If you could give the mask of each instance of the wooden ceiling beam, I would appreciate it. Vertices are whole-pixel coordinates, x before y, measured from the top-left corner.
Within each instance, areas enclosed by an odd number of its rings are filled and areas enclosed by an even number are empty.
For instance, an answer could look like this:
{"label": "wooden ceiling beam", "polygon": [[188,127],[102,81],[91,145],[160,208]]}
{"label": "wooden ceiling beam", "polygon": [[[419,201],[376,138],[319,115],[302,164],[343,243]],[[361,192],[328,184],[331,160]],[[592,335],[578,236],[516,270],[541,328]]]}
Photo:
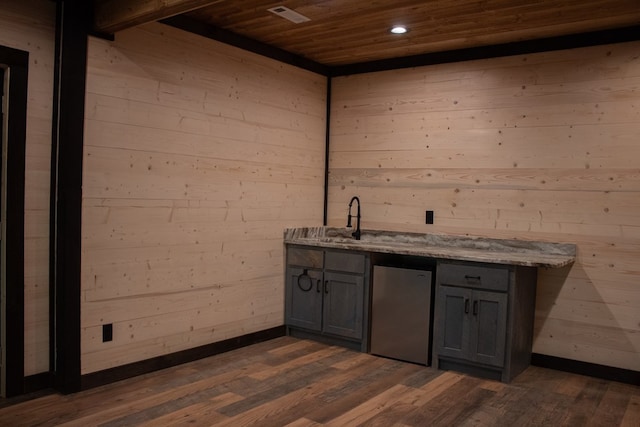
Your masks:
{"label": "wooden ceiling beam", "polygon": [[125,29],[177,15],[227,0],[96,0],[94,10],[94,30],[99,33],[112,34]]}

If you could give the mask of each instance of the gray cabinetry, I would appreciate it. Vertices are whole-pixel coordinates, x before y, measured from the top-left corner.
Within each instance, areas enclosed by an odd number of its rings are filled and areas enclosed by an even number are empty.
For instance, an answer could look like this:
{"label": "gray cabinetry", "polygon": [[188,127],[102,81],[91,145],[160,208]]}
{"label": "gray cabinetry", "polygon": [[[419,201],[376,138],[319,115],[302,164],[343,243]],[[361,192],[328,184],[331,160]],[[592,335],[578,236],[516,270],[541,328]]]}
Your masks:
{"label": "gray cabinetry", "polygon": [[434,327],[434,363],[436,367],[463,371],[507,382],[529,365],[531,355],[536,277],[536,268],[443,261],[438,264],[436,278],[436,297]]}
{"label": "gray cabinetry", "polygon": [[504,354],[506,338],[507,304],[507,295],[502,293],[472,290],[468,289],[442,285],[438,294],[438,304],[443,307],[443,313],[440,332],[441,336],[439,351],[439,356],[448,356],[500,367],[504,366]]}
{"label": "gray cabinetry", "polygon": [[473,291],[471,298],[472,302],[472,308],[470,346],[470,351],[469,355],[470,359],[477,362],[500,367],[504,366],[505,357],[507,310],[507,295],[502,293],[483,291]]}
{"label": "gray cabinetry", "polygon": [[364,281],[364,276],[360,275],[346,274],[326,271],[325,273],[325,292],[323,304],[323,332],[354,339],[361,340],[363,336]]}
{"label": "gray cabinetry", "polygon": [[285,308],[285,322],[289,334],[304,337],[309,337],[362,350],[366,349],[366,337],[364,326],[367,322],[368,306],[365,302],[368,297],[368,258],[365,254],[332,250],[315,249],[293,246],[288,246],[287,253]]}
{"label": "gray cabinetry", "polygon": [[286,321],[287,325],[300,327],[315,331],[320,331],[322,327],[322,305],[323,279],[322,270],[305,269],[296,267],[291,267],[287,269],[286,300]]}

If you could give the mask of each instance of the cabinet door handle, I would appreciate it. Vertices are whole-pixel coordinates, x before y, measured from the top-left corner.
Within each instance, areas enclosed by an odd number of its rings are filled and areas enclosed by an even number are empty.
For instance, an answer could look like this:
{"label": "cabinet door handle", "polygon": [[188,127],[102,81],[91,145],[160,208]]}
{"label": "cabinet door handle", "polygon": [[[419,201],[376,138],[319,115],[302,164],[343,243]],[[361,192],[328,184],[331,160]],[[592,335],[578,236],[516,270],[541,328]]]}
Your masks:
{"label": "cabinet door handle", "polygon": [[464,305],[464,310],[465,314],[468,314],[469,312],[469,299],[467,298],[465,298]]}
{"label": "cabinet door handle", "polygon": [[473,305],[473,315],[477,315],[478,313],[478,301],[476,300],[474,300]]}
{"label": "cabinet door handle", "polygon": [[317,293],[320,293],[321,291],[321,281],[322,283],[321,279],[317,279],[317,286],[316,284]]}
{"label": "cabinet door handle", "polygon": [[325,294],[328,294],[329,292],[329,280],[325,280],[324,288],[325,292]]}

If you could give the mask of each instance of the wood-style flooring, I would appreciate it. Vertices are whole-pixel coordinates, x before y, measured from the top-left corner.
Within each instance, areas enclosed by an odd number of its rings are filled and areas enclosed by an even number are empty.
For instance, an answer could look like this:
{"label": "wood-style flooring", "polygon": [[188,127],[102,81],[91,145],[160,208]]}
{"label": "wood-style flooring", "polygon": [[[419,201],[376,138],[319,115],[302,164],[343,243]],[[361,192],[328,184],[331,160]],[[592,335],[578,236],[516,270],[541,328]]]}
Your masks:
{"label": "wood-style flooring", "polygon": [[387,359],[300,339],[283,337],[277,339],[120,382],[70,395],[51,394],[21,403],[4,405],[0,409],[0,426],[162,426],[177,425],[200,426],[358,426],[640,426],[640,387],[535,367],[530,367],[509,385]]}

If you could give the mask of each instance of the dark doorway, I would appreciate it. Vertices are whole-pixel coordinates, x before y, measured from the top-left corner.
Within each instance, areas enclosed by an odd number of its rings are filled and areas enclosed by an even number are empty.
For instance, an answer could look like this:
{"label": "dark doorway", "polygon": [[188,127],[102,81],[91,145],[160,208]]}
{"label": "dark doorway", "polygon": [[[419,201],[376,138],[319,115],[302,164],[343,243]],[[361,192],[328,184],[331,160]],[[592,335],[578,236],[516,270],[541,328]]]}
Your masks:
{"label": "dark doorway", "polygon": [[2,109],[0,133],[2,142],[1,185],[0,209],[2,213],[2,232],[0,256],[2,263],[2,295],[0,321],[2,328],[2,348],[3,362],[1,367],[2,397],[10,397],[23,393],[24,389],[24,196],[25,174],[25,152],[27,101],[28,52],[0,46],[0,81],[2,85]]}

